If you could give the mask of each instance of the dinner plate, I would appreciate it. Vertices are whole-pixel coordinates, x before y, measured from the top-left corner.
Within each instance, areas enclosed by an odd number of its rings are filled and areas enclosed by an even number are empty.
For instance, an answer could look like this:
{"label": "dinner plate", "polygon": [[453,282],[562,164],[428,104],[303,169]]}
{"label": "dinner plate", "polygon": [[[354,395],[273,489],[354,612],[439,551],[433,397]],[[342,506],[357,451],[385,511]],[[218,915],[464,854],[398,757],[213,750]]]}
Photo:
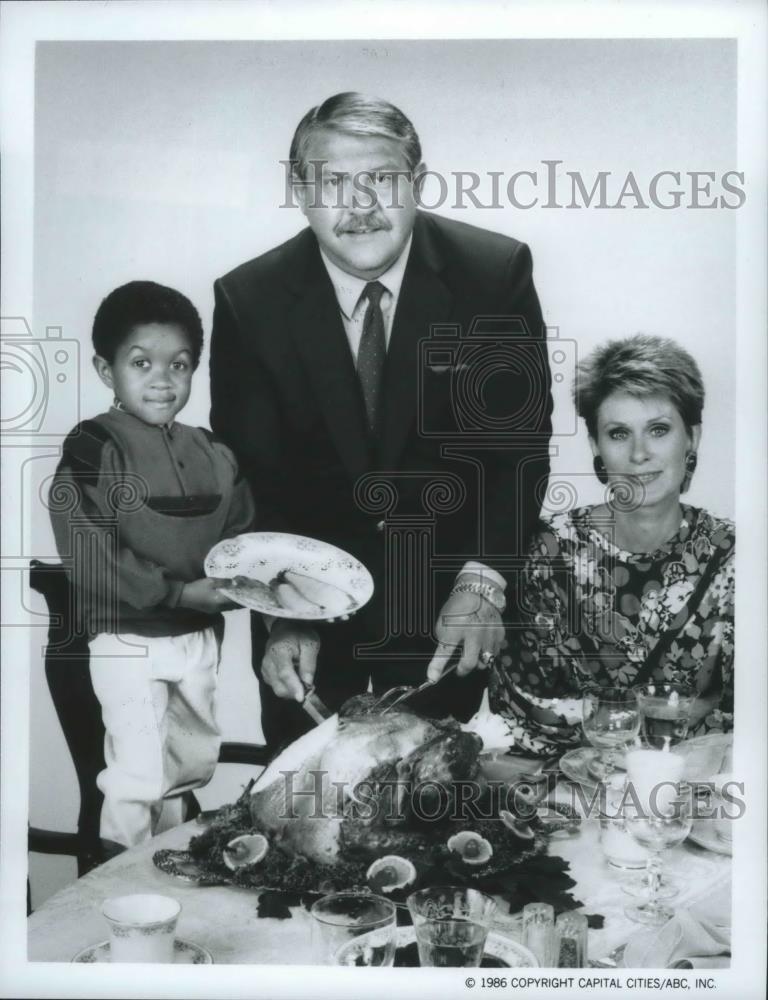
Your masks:
{"label": "dinner plate", "polygon": [[[196,944],[177,938],[174,942],[174,964],[213,964],[213,958],[207,950]],[[110,963],[110,941],[104,941],[81,950],[72,959],[72,963]]]}
{"label": "dinner plate", "polygon": [[233,584],[220,588],[222,593],[241,606],[273,616],[304,620],[324,620],[352,614],[365,605],[373,594],[374,586],[371,574],[363,564],[336,546],[314,539],[293,534],[270,532],[253,532],[222,541],[212,548],[205,560],[204,571],[208,577],[233,580]]}
{"label": "dinner plate", "polygon": [[590,772],[589,765],[599,755],[599,751],[591,747],[579,747],[565,753],[560,760],[559,765],[561,772],[570,780],[589,788],[596,787],[597,781]]}
{"label": "dinner plate", "polygon": [[697,819],[693,824],[688,839],[700,846],[715,853],[732,856],[732,843],[720,837],[715,830],[711,819]]}

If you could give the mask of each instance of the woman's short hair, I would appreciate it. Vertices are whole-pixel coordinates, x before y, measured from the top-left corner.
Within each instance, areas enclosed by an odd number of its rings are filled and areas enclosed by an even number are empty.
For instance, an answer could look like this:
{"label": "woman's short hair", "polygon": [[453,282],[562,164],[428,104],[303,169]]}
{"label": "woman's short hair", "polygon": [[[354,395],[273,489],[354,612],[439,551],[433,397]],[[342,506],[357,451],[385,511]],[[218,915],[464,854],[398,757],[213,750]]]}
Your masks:
{"label": "woman's short hair", "polygon": [[306,150],[315,132],[325,129],[361,136],[381,136],[394,140],[400,144],[409,169],[413,172],[421,162],[421,147],[419,138],[412,123],[397,107],[382,99],[353,92],[345,92],[334,95],[307,112],[296,128],[289,152],[292,172],[296,178],[307,180]]}
{"label": "woman's short hair", "polygon": [[573,394],[577,412],[585,421],[590,437],[597,438],[597,414],[602,401],[615,392],[625,392],[638,397],[657,395],[665,396],[673,402],[688,430],[701,423],[705,393],[701,373],[693,357],[673,340],[656,336],[638,334],[629,338],[612,341],[597,348],[578,365],[573,390]]}
{"label": "woman's short hair", "polygon": [[198,367],[203,345],[203,329],[200,317],[195,307],[189,299],[177,290],[151,281],[137,280],[120,286],[109,293],[101,303],[95,315],[92,332],[92,340],[95,352],[110,364],[114,363],[117,350],[135,327],[148,324],[177,325],[187,333],[194,368]]}

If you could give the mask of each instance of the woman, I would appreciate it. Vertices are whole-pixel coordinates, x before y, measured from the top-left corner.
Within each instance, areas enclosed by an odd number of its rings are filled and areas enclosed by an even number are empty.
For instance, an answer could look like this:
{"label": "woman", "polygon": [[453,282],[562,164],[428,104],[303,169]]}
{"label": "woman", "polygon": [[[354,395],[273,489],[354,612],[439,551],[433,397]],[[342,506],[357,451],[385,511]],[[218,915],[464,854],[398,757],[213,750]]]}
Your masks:
{"label": "woman", "polygon": [[517,744],[534,752],[546,752],[579,739],[578,708],[561,699],[579,698],[588,684],[628,687],[652,681],[690,683],[697,692],[689,735],[732,727],[733,671],[734,528],[732,522],[680,502],[696,469],[704,394],[700,372],[693,358],[671,340],[639,335],[598,348],[579,366],[574,395],[578,413],[586,422],[597,478],[608,486],[605,504],[577,508],[542,521],[531,545],[520,589],[521,623],[511,631],[509,644],[490,678],[490,707],[512,721]]}

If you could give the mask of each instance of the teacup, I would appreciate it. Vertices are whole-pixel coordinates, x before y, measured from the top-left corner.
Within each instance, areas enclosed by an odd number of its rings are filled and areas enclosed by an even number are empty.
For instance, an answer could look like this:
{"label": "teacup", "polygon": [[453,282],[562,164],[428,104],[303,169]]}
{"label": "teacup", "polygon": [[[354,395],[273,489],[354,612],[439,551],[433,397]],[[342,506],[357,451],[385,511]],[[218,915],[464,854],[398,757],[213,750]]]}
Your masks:
{"label": "teacup", "polygon": [[175,930],[181,909],[180,903],[171,897],[155,894],[132,894],[107,899],[102,906],[102,913],[108,923],[110,932],[110,961],[114,963],[171,963],[174,959]]}

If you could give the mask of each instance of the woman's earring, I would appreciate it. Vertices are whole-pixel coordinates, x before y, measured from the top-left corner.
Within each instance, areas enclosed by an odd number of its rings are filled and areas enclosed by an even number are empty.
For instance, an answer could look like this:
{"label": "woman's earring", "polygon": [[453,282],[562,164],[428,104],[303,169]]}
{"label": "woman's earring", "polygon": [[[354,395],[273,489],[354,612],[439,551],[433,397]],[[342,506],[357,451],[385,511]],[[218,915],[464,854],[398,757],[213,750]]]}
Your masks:
{"label": "woman's earring", "polygon": [[593,462],[593,468],[596,476],[602,484],[608,484],[608,476],[606,468],[600,455],[595,455]]}
{"label": "woman's earring", "polygon": [[686,492],[690,485],[692,478],[697,466],[697,453],[694,451],[689,451],[686,455],[684,464],[685,470],[685,474],[681,486],[681,492]]}

